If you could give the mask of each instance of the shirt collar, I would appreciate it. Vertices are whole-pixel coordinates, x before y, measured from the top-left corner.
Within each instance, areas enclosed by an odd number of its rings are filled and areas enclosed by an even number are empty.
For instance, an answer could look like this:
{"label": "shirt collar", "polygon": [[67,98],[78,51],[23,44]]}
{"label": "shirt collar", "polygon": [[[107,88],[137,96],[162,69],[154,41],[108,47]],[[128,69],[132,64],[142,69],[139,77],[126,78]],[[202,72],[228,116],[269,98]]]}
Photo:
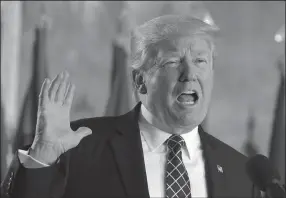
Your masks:
{"label": "shirt collar", "polygon": [[[150,152],[158,152],[159,149],[163,147],[164,142],[172,135],[168,133],[157,128],[151,124],[151,119],[152,121],[153,116],[144,106],[142,103],[139,119],[139,126],[141,133],[147,144]],[[193,130],[187,133],[181,135],[185,141],[186,145],[186,149],[189,159],[192,155],[193,157],[194,152],[200,149],[200,137],[198,131],[198,127],[195,127]]]}

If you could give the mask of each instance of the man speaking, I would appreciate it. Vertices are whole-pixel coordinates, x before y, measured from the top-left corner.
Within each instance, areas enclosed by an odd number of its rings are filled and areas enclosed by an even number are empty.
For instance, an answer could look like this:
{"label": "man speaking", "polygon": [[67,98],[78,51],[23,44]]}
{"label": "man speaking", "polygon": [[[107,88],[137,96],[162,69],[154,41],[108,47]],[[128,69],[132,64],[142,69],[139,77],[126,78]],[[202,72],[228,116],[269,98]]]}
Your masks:
{"label": "man speaking", "polygon": [[244,171],[247,158],[232,148],[205,132],[200,125],[206,116],[211,98],[214,70],[213,61],[215,49],[212,34],[212,27],[205,23],[189,16],[165,15],[151,20],[136,28],[131,34],[131,56],[132,80],[140,101],[133,110],[121,116],[113,117],[100,117],[77,120],[70,123],[70,110],[75,89],[74,85],[69,83],[67,71],[60,74],[51,81],[47,78],[42,86],[39,103],[36,134],[32,145],[16,153],[6,178],[2,184],[1,189],[4,196],[15,198],[74,198],[151,197],[183,198],[200,197],[257,197],[258,193]]}

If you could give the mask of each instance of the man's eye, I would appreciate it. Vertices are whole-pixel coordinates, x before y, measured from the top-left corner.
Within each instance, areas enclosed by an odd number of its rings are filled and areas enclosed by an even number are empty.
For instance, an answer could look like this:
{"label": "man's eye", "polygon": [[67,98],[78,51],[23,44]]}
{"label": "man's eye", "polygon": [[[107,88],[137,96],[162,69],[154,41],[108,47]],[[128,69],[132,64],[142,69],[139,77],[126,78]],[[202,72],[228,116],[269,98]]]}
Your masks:
{"label": "man's eye", "polygon": [[172,65],[170,66],[180,64],[180,60],[173,60],[165,62],[164,66],[165,65]]}
{"label": "man's eye", "polygon": [[180,63],[180,61],[169,61],[168,64],[173,64]]}
{"label": "man's eye", "polygon": [[196,60],[195,58],[195,63],[199,64],[203,63],[207,63],[207,60],[206,59],[198,58]]}

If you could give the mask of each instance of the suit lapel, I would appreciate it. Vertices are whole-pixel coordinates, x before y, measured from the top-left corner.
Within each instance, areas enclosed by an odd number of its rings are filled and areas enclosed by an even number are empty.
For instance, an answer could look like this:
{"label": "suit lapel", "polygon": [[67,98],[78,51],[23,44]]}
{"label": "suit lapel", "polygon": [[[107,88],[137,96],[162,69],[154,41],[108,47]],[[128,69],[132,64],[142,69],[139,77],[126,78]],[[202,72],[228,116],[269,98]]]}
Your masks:
{"label": "suit lapel", "polygon": [[199,127],[199,132],[201,139],[203,152],[203,156],[205,160],[205,168],[207,184],[208,192],[208,197],[212,198],[226,196],[227,194],[227,190],[226,175],[224,162],[223,157],[223,153],[219,152],[219,151],[218,147],[217,149],[215,143],[206,132],[205,133],[200,125]]}
{"label": "suit lapel", "polygon": [[141,103],[138,103],[132,111],[122,116],[118,117],[116,123],[116,127],[118,131],[115,135],[111,140],[111,145],[122,179],[128,197],[142,197],[146,198],[150,196],[149,195],[144,159],[142,145],[138,123],[138,117],[140,109]]}
{"label": "suit lapel", "polygon": [[[138,123],[138,119],[141,103],[138,103],[134,109],[125,115],[118,117],[116,123],[117,133],[112,137],[110,141],[120,174],[128,197],[141,197],[148,198],[150,197],[149,193],[143,153],[142,145]],[[199,126],[199,132],[202,144],[203,154],[205,161],[205,168],[208,192],[208,197],[211,198],[226,196],[227,194],[227,184],[225,166],[225,162],[222,155],[223,155],[216,146],[214,139],[203,130],[201,126]]]}

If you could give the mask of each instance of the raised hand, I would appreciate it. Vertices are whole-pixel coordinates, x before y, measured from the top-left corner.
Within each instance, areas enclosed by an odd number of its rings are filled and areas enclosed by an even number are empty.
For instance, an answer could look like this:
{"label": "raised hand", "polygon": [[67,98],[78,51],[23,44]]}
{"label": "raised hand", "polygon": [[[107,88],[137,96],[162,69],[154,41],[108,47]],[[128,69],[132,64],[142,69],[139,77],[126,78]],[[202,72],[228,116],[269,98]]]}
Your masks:
{"label": "raised hand", "polygon": [[45,80],[42,86],[41,91],[39,98],[37,121],[35,136],[33,143],[29,151],[29,155],[38,160],[42,162],[47,164],[51,164],[55,162],[60,155],[70,149],[78,145],[82,138],[92,133],[91,129],[84,127],[79,128],[77,131],[73,131],[70,127],[70,111],[75,90],[75,86],[68,81],[69,76],[67,72],[63,72],[55,77],[51,83],[49,79]]}

